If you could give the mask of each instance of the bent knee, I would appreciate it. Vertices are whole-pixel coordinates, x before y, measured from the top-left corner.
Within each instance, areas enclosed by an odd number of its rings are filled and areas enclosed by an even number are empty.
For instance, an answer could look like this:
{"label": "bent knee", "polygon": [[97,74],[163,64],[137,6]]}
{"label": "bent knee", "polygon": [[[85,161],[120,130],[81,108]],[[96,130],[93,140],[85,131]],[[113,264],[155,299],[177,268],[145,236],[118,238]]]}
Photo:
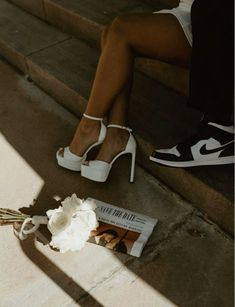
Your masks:
{"label": "bent knee", "polygon": [[117,16],[113,21],[110,26],[109,29],[109,35],[118,36],[123,39],[128,39],[128,34],[131,27],[130,16],[131,16],[130,14],[126,14],[126,15]]}

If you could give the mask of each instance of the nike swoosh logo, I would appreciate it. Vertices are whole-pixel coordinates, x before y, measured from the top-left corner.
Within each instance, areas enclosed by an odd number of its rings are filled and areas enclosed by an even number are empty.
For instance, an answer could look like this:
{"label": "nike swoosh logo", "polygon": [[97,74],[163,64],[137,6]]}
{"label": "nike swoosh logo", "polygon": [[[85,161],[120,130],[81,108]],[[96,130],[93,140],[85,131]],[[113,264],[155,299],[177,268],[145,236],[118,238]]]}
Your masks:
{"label": "nike swoosh logo", "polygon": [[223,150],[229,145],[234,142],[234,141],[235,140],[231,141],[223,145],[223,146],[212,149],[208,149],[206,148],[206,144],[203,145],[200,150],[200,154],[204,155],[213,154],[211,153],[221,152]]}

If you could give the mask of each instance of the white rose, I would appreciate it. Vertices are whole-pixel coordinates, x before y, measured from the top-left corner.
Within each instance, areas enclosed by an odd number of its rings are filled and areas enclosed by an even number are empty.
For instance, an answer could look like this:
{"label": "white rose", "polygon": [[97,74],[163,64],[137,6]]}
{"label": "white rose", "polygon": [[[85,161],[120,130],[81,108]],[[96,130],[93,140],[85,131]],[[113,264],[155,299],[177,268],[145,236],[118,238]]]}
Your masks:
{"label": "white rose", "polygon": [[82,205],[83,201],[82,199],[78,198],[76,194],[75,193],[70,197],[68,197],[64,199],[61,203],[63,207],[63,210],[69,213],[73,213],[80,209]]}
{"label": "white rose", "polygon": [[74,193],[71,197],[67,197],[62,203],[62,208],[61,206],[57,209],[47,211],[47,215],[49,219],[48,228],[52,234],[52,238],[50,244],[52,246],[59,249],[63,253],[69,250],[73,251],[77,251],[82,249],[85,243],[89,238],[90,232],[96,228],[98,224],[95,212],[96,205],[94,201],[86,201],[79,199]]}

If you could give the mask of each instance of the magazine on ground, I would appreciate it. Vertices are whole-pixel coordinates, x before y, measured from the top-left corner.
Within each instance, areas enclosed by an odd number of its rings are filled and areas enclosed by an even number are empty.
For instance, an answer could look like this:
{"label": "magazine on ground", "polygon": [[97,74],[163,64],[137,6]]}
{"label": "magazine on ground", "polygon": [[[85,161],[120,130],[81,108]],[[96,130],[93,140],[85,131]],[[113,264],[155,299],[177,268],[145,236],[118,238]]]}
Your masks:
{"label": "magazine on ground", "polygon": [[[91,236],[88,242],[94,243],[116,251],[125,253],[133,256],[140,257],[144,247],[148,240],[158,220],[139,213],[122,208],[103,202],[99,200],[93,199],[96,203],[97,207],[95,211],[99,222],[99,227],[94,231],[92,231]],[[93,198],[89,198],[90,200]]]}

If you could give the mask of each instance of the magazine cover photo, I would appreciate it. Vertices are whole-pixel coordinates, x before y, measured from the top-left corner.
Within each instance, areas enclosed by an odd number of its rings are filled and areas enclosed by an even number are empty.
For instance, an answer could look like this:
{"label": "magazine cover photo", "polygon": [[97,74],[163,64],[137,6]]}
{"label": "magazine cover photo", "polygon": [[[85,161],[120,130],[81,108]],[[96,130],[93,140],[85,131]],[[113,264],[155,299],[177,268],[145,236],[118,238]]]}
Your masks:
{"label": "magazine cover photo", "polygon": [[91,237],[89,240],[89,242],[97,244],[105,247],[112,250],[119,252],[130,254],[133,246],[135,242],[139,237],[140,233],[125,229],[112,225],[103,222],[99,222],[99,226],[96,230],[91,232]]}

